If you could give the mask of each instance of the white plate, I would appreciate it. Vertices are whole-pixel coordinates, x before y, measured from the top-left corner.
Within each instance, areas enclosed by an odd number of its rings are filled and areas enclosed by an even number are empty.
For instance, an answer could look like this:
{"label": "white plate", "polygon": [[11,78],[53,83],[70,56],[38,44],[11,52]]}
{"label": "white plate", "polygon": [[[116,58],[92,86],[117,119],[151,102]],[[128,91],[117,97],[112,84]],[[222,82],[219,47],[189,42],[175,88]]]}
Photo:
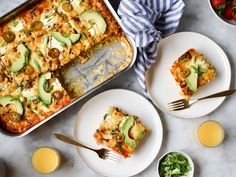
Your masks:
{"label": "white plate", "polygon": [[106,91],[94,97],[85,104],[81,109],[75,122],[74,131],[74,136],[76,140],[83,144],[91,147],[100,148],[105,146],[97,145],[93,135],[96,130],[99,126],[101,121],[109,106],[116,106],[128,112],[128,113],[137,115],[146,126],[152,130],[145,136],[143,141],[141,141],[135,153],[130,158],[126,159],[122,158],[118,165],[112,162],[100,159],[98,157],[95,153],[85,149],[81,148],[76,148],[79,155],[82,160],[89,168],[98,173],[102,175],[111,177],[115,176],[120,177],[132,176],[138,174],[151,164],[155,158],[159,151],[161,147],[163,135],[163,130],[161,121],[159,116],[152,104],[143,97],[136,93],[131,91],[119,89],[115,89]]}
{"label": "white plate", "polygon": [[217,73],[217,76],[215,80],[200,88],[198,92],[191,98],[198,98],[212,94],[221,91],[229,89],[230,84],[231,80],[231,70],[229,62],[227,57],[223,50],[213,41],[207,37],[197,33],[189,32],[183,32],[177,33],[165,38],[159,43],[158,48],[158,60],[147,73],[146,77],[148,90],[149,95],[154,103],[163,111],[167,113],[176,117],[185,118],[194,118],[201,117],[210,113],[216,109],[224,101],[225,97],[205,100],[196,103],[189,108],[181,111],[169,112],[167,108],[167,103],[176,100],[183,98],[180,94],[180,89],[176,84],[174,79],[170,72],[170,69],[173,63],[177,59],[190,48],[194,48],[204,55],[208,60],[215,68]]}

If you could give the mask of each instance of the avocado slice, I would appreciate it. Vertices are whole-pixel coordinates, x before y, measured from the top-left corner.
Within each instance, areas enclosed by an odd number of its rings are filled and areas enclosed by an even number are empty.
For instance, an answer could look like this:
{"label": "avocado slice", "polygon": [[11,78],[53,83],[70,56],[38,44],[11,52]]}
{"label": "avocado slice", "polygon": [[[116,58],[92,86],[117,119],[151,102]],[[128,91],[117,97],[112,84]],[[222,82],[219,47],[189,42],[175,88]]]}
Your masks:
{"label": "avocado slice", "polygon": [[197,91],[198,81],[198,73],[195,72],[194,69],[190,69],[191,73],[186,79],[186,82],[190,90],[193,90],[191,91],[195,92]]}
{"label": "avocado slice", "polygon": [[12,66],[11,71],[15,73],[18,72],[24,68],[24,66],[28,64],[29,57],[29,53],[30,53],[28,49],[24,44],[20,44],[19,46],[18,44],[17,50],[20,51],[20,57],[21,55],[20,59],[19,59],[12,63]]}
{"label": "avocado slice", "polygon": [[121,127],[121,133],[123,133],[125,137],[125,143],[132,148],[135,148],[137,144],[136,144],[135,140],[131,139],[129,136],[129,131],[133,125],[134,123],[134,118],[133,116],[129,116],[123,123]]}
{"label": "avocado slice", "polygon": [[19,115],[23,115],[24,110],[22,104],[20,100],[15,98],[11,96],[4,96],[0,98],[0,104],[3,106],[7,106],[5,105],[11,104],[15,106],[16,108],[16,110]]}
{"label": "avocado slice", "polygon": [[130,130],[130,134],[133,139],[137,140],[141,140],[145,133],[145,128],[139,123],[135,123],[134,125]]}
{"label": "avocado slice", "polygon": [[97,12],[93,11],[87,11],[85,12],[80,15],[80,19],[84,21],[85,21],[90,24],[90,27],[89,28],[94,30],[95,32],[95,34],[104,34],[106,31],[107,25],[102,15]]}
{"label": "avocado slice", "polygon": [[79,40],[81,35],[79,34],[71,34],[69,37],[70,40],[72,44],[74,44]]}
{"label": "avocado slice", "polygon": [[51,33],[54,38],[59,42],[68,45],[66,46],[71,46],[72,44],[70,39],[62,35],[61,33],[57,32],[53,32]]}
{"label": "avocado slice", "polygon": [[80,38],[80,34],[71,34],[67,36],[65,36],[58,32],[52,32],[52,36],[59,42],[68,46],[72,46],[71,45],[76,43]]}
{"label": "avocado slice", "polygon": [[44,103],[47,105],[50,105],[52,101],[52,97],[51,93],[50,93],[45,90],[45,86],[47,82],[47,80],[51,78],[51,73],[49,72],[44,74],[43,74],[39,77],[38,86],[38,95],[43,102]]}

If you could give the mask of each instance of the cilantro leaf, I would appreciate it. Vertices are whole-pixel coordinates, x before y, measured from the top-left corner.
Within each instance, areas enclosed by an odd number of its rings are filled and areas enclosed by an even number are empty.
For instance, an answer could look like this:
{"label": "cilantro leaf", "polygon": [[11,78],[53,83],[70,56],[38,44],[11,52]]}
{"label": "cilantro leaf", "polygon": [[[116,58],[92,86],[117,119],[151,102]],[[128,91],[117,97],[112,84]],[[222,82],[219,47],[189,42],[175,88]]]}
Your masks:
{"label": "cilantro leaf", "polygon": [[181,64],[189,60],[188,58],[184,58],[177,63]]}
{"label": "cilantro leaf", "polygon": [[159,169],[159,173],[161,177],[176,177],[187,176],[190,171],[192,170],[190,165],[188,159],[182,155],[176,152],[172,152],[163,157],[163,159],[161,159]]}

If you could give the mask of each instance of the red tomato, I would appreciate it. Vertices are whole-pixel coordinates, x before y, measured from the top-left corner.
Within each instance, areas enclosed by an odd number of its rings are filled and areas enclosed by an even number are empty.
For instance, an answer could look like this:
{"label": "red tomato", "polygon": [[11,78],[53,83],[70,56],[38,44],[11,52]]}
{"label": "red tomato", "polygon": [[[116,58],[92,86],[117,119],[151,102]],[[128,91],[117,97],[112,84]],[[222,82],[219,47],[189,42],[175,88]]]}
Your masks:
{"label": "red tomato", "polygon": [[216,9],[221,5],[225,4],[226,2],[226,0],[211,0],[211,3],[214,9]]}
{"label": "red tomato", "polygon": [[232,4],[233,3],[228,3],[230,4],[227,4],[225,11],[224,10],[223,15],[226,19],[231,20],[233,17]]}

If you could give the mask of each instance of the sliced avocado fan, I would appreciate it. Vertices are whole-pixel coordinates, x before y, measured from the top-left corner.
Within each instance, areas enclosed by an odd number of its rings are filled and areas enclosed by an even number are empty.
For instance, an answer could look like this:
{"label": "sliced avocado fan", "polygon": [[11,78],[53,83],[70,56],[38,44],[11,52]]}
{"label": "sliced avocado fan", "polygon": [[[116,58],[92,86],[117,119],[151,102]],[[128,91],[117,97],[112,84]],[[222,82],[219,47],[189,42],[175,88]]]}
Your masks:
{"label": "sliced avocado fan", "polygon": [[19,44],[21,45],[18,45],[17,49],[20,53],[20,59],[18,59],[12,63],[12,66],[11,71],[15,73],[18,72],[24,68],[28,63],[30,51],[28,49],[24,44]]}
{"label": "sliced avocado fan", "polygon": [[90,27],[88,28],[93,28],[94,30],[97,35],[100,34],[104,34],[106,31],[107,25],[102,15],[97,12],[93,11],[87,11],[85,12],[80,15],[80,19],[84,21],[85,21],[90,24]]}
{"label": "sliced avocado fan", "polygon": [[71,45],[76,43],[80,38],[80,34],[69,34],[65,36],[66,35],[63,35],[59,32],[53,32],[51,33],[54,38],[59,42],[68,46],[72,46]]}
{"label": "sliced avocado fan", "polygon": [[16,110],[19,115],[23,115],[24,109],[20,100],[15,98],[11,96],[4,96],[0,98],[0,104],[5,107],[6,105],[11,104],[15,106]]}
{"label": "sliced avocado fan", "polygon": [[198,73],[197,73],[192,69],[190,69],[191,73],[186,79],[186,82],[188,86],[191,91],[196,92],[198,87]]}
{"label": "sliced avocado fan", "polygon": [[47,92],[47,89],[46,91],[45,86],[50,78],[51,78],[51,74],[49,71],[48,73],[42,74],[39,79],[38,84],[38,95],[43,102],[44,103],[47,105],[50,105],[52,101],[52,96],[50,92]]}
{"label": "sliced avocado fan", "polygon": [[131,139],[129,136],[129,131],[132,126],[133,126],[134,122],[135,121],[133,116],[129,116],[122,125],[121,128],[121,133],[123,133],[125,137],[125,143],[130,147],[134,149],[135,148],[137,144],[136,144],[135,140]]}

